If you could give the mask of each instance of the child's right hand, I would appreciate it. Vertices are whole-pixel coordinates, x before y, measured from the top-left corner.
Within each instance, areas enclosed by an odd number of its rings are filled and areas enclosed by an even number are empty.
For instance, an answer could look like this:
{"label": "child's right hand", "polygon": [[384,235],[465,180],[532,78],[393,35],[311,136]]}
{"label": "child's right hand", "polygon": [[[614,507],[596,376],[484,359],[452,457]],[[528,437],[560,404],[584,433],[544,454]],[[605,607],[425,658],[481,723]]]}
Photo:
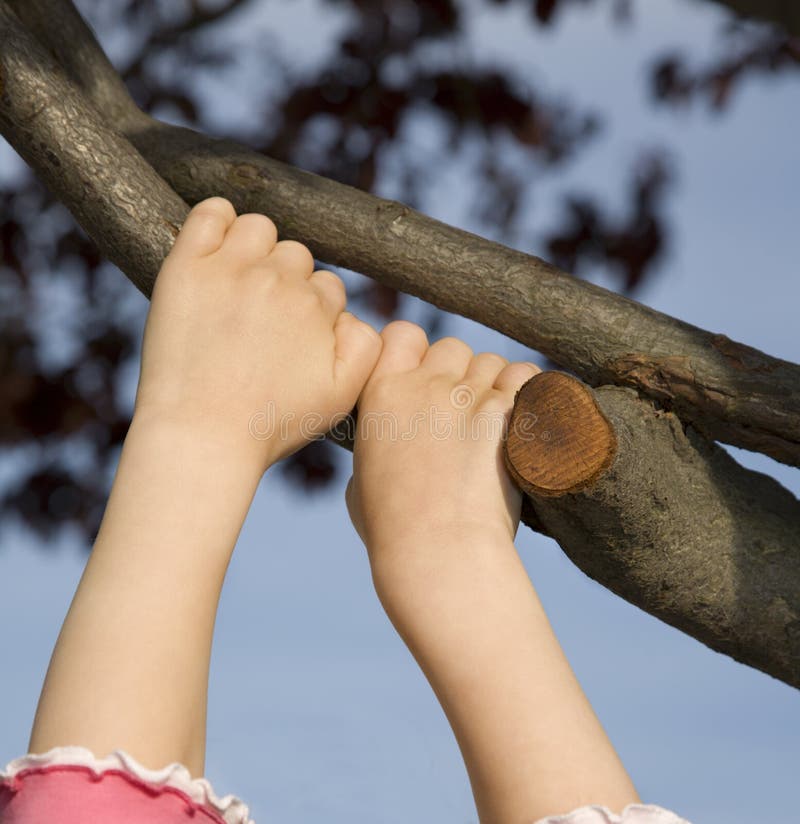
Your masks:
{"label": "child's right hand", "polygon": [[540,370],[533,363],[510,363],[498,354],[485,353],[477,355],[462,341],[448,337],[430,346],[422,329],[413,324],[397,320],[382,331],[383,349],[379,360],[360,397],[354,457],[354,475],[346,496],[351,516],[374,561],[391,551],[391,546],[442,533],[452,536],[491,532],[512,541],[519,521],[521,497],[506,471],[502,457],[502,440],[517,389]]}

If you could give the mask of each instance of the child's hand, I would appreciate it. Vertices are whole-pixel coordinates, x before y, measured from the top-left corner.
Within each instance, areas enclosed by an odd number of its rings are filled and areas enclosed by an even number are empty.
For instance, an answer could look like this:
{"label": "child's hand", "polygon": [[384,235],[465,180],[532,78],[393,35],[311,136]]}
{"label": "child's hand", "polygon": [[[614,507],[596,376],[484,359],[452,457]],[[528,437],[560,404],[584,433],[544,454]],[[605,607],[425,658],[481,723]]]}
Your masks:
{"label": "child's hand", "polygon": [[327,271],[314,271],[314,260],[307,248],[293,241],[278,242],[274,223],[260,214],[237,216],[231,204],[222,198],[211,198],[194,206],[159,274],[146,327],[135,417],[171,421],[203,438],[220,439],[254,459],[261,469],[299,448],[305,440],[328,431],[336,416],[349,413],[382,348],[378,333],[345,311],[346,295],[341,279]]}
{"label": "child's hand", "polygon": [[501,456],[502,433],[518,387],[540,370],[530,363],[509,364],[498,355],[474,355],[467,346],[451,337],[429,347],[423,331],[400,321],[386,326],[382,354],[359,399],[353,477],[347,495],[350,514],[368,549],[374,586],[385,611],[426,675],[450,721],[464,757],[482,824],[528,822],[597,802],[618,810],[639,798],[570,669],[513,544],[521,501],[506,472]]}
{"label": "child's hand", "polygon": [[501,356],[487,353],[474,355],[468,346],[455,338],[445,338],[429,347],[424,331],[411,323],[400,321],[389,324],[383,332],[383,352],[360,398],[354,461],[354,474],[347,496],[351,517],[372,556],[386,551],[383,547],[437,534],[453,536],[491,532],[512,541],[519,521],[521,499],[504,466],[501,450],[504,431],[517,389],[540,370],[531,363],[510,363]]}
{"label": "child's hand", "polygon": [[203,774],[208,671],[216,608],[230,556],[254,493],[265,467],[329,428],[334,417],[350,412],[380,353],[381,341],[376,332],[344,311],[345,295],[341,281],[329,272],[313,272],[313,259],[307,248],[292,242],[276,243],[276,230],[270,219],[253,213],[237,218],[230,202],[214,197],[193,208],[158,276],[146,328],[134,418],[126,438],[109,502],[86,569],[59,638],[40,699],[30,745],[35,753],[63,744],[83,745],[100,755],[122,748],[153,769],[178,760],[195,775]]}

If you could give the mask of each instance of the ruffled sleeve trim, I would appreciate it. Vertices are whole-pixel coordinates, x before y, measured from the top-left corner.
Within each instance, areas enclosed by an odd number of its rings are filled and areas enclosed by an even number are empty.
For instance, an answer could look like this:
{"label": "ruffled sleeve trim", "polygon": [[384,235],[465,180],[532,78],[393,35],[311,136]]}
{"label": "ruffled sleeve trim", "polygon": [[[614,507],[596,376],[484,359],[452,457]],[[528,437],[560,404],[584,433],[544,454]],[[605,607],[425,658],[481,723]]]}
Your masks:
{"label": "ruffled sleeve trim", "polygon": [[551,816],[538,820],[533,824],[690,824],[690,822],[667,810],[656,805],[635,803],[626,806],[619,815],[614,813],[604,806],[594,805],[583,807],[565,815]]}
{"label": "ruffled sleeve trim", "polygon": [[178,791],[199,806],[204,806],[219,815],[226,824],[255,824],[249,817],[249,809],[242,801],[230,794],[221,798],[216,795],[209,781],[204,778],[192,778],[187,768],[176,762],[158,770],[147,769],[123,750],[116,750],[104,758],[99,758],[86,748],[73,746],[55,747],[44,754],[29,754],[11,761],[0,774],[0,781],[12,784],[27,771],[42,771],[59,767],[84,768],[99,776],[107,772],[122,773],[157,789]]}

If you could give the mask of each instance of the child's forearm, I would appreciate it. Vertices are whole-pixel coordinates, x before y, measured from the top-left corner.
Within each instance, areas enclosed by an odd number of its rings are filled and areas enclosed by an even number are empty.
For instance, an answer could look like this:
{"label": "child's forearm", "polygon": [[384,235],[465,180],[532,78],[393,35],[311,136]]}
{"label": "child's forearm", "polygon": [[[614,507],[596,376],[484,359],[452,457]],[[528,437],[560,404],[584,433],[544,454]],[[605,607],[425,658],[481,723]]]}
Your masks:
{"label": "child's forearm", "polygon": [[[193,207],[156,279],[144,336],[135,414],[100,533],[54,652],[34,724],[30,748],[37,752],[59,745],[84,745],[100,756],[120,747],[151,769],[180,760],[196,775],[203,772],[207,679],[216,607],[230,555],[261,475],[271,463],[301,447],[312,434],[324,434],[338,414],[351,409],[381,350],[379,335],[345,309],[346,297],[342,281],[331,272],[315,271],[311,251],[295,241],[277,241],[277,228],[265,215],[236,215],[230,202],[211,197]],[[250,425],[267,407],[283,425],[279,433],[250,432]],[[315,413],[314,429],[308,426],[307,413]],[[304,330],[299,346],[296,330]]]}
{"label": "child's forearm", "polygon": [[407,536],[401,544],[370,552],[376,590],[389,616],[427,676],[450,720],[466,763],[482,824],[527,824],[543,816],[568,812],[585,804],[598,803],[617,811],[638,799],[636,791],[582,691],[554,635],[536,593],[507,534],[471,534],[414,540]]}
{"label": "child's forearm", "polygon": [[174,761],[183,762],[195,776],[203,774],[207,677],[216,607],[230,555],[263,469],[223,433],[164,421],[135,419],[126,440],[107,510],[89,561],[59,637],[43,689],[30,741],[31,752],[42,752],[56,745],[83,745],[101,756],[116,748],[124,749],[145,765],[155,769]]}

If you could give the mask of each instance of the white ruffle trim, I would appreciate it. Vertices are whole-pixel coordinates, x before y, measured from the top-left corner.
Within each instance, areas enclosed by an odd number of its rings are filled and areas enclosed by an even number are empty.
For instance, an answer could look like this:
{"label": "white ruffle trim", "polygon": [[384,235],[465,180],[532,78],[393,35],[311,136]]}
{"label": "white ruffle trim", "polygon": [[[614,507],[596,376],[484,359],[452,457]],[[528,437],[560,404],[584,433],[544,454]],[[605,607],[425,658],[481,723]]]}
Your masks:
{"label": "white ruffle trim", "polygon": [[655,805],[634,803],[626,806],[619,815],[612,812],[605,806],[593,805],[581,808],[565,815],[551,816],[537,820],[534,824],[690,824],[690,822],[667,810]]}
{"label": "white ruffle trim", "polygon": [[254,824],[249,817],[249,808],[240,800],[231,794],[220,798],[215,794],[209,781],[204,778],[193,779],[185,766],[176,762],[158,770],[148,769],[137,762],[133,757],[121,750],[116,750],[104,758],[99,758],[86,748],[74,746],[55,747],[44,754],[29,754],[11,761],[0,774],[0,781],[12,779],[22,771],[34,768],[65,765],[87,767],[97,774],[112,770],[123,772],[151,785],[178,790],[198,805],[205,805],[220,815],[227,824]]}
{"label": "white ruffle trim", "polygon": [[[249,808],[233,794],[218,798],[207,778],[193,779],[185,766],[176,762],[156,771],[140,765],[133,757],[121,750],[116,750],[104,758],[99,758],[86,748],[73,746],[55,747],[44,754],[29,754],[11,761],[0,774],[0,781],[10,780],[24,770],[62,765],[86,767],[98,775],[110,770],[123,772],[151,785],[177,790],[199,805],[204,805],[216,812],[228,824],[255,824],[249,817]],[[686,820],[667,810],[655,805],[637,803],[626,806],[620,815],[613,813],[606,807],[595,805],[583,807],[565,815],[549,816],[538,820],[533,824],[691,824]]]}

